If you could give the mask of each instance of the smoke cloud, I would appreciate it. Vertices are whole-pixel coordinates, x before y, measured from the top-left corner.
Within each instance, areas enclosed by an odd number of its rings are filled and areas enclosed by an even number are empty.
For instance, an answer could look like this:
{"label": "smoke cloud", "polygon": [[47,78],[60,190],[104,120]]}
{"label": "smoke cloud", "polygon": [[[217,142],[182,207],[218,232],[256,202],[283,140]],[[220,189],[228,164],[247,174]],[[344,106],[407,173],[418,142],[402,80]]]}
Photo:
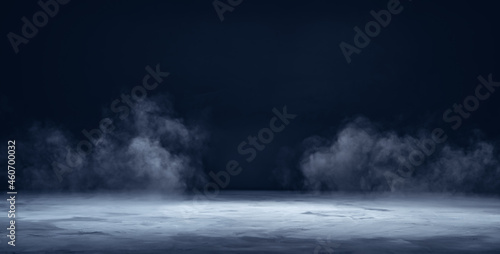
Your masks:
{"label": "smoke cloud", "polygon": [[[205,181],[202,172],[201,155],[207,135],[199,126],[189,126],[181,119],[175,117],[171,107],[157,100],[148,100],[136,104],[128,118],[123,120],[117,119],[113,121],[114,130],[102,136],[99,141],[94,143],[90,152],[83,153],[75,148],[79,141],[70,133],[60,126],[37,123],[30,129],[31,139],[27,144],[34,144],[33,151],[28,147],[24,147],[19,151],[31,151],[23,174],[23,184],[25,189],[42,189],[93,190],[98,189],[121,190],[128,189],[180,191]],[[59,180],[54,168],[64,169]]]}
{"label": "smoke cloud", "polygon": [[500,184],[494,179],[499,179],[500,173],[497,150],[493,144],[473,137],[464,148],[449,143],[437,144],[434,152],[426,158],[424,163],[416,167],[410,176],[402,176],[397,172],[403,168],[402,163],[412,151],[419,148],[420,141],[429,136],[428,132],[422,131],[416,136],[399,135],[394,131],[382,131],[374,124],[367,119],[360,117],[346,124],[336,135],[332,140],[315,136],[304,140],[305,150],[299,164],[300,169],[305,178],[305,185],[307,189],[318,190],[355,191],[408,191],[500,193]]}

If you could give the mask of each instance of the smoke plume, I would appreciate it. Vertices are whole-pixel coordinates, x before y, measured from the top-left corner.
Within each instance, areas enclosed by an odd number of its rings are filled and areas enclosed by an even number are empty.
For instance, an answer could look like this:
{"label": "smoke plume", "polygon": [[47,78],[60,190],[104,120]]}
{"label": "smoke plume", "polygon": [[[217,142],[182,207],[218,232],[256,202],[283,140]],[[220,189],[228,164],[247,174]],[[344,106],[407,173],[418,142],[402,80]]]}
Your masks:
{"label": "smoke plume", "polygon": [[[82,139],[77,139],[70,133],[60,126],[37,123],[30,129],[31,139],[26,144],[34,145],[33,149],[27,159],[27,164],[24,170],[23,181],[24,189],[46,189],[91,190],[99,189],[120,190],[127,189],[180,191],[204,181],[201,173],[201,155],[206,134],[198,126],[189,126],[181,119],[175,117],[170,107],[153,100],[149,100],[135,104],[128,117],[123,120],[117,118],[112,121],[114,129],[93,143],[91,149],[77,149],[77,145]],[[32,150],[28,147],[24,147],[21,151]]]}
{"label": "smoke plume", "polygon": [[409,176],[400,173],[407,169],[404,163],[410,154],[420,147],[421,141],[429,136],[428,132],[422,131],[417,136],[399,135],[393,131],[380,131],[377,126],[365,118],[358,118],[342,127],[333,139],[317,137],[311,137],[305,140],[304,144],[307,148],[303,154],[299,166],[305,178],[305,185],[308,189],[319,190],[358,191],[420,191],[443,192],[474,192],[499,193],[500,185],[495,179],[500,179],[500,170],[497,151],[493,144],[477,138],[472,138],[467,146],[462,147],[448,143],[437,144],[433,153],[426,157],[424,162],[420,165],[416,166]]}

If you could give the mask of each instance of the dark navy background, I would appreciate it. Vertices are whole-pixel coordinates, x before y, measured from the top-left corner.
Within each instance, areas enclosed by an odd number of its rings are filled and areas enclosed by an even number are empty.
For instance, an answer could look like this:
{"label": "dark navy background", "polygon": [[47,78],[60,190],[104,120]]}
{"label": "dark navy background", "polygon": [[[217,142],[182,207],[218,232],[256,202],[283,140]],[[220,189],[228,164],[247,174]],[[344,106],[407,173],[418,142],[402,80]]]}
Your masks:
{"label": "dark navy background", "polygon": [[[287,105],[289,112],[298,115],[252,163],[242,163],[244,172],[230,181],[229,189],[273,189],[294,188],[295,182],[283,187],[274,169],[284,165],[296,171],[295,180],[302,177],[293,164],[299,159],[301,141],[313,135],[332,135],[344,120],[361,115],[387,128],[410,134],[420,129],[449,128],[449,124],[442,121],[442,113],[474,92],[479,75],[493,74],[493,80],[500,80],[499,4],[495,1],[446,1],[400,0],[404,9],[399,15],[393,15],[390,24],[358,55],[352,55],[352,64],[347,63],[338,45],[342,41],[353,44],[354,26],[363,27],[371,19],[370,10],[386,9],[387,1],[244,1],[231,12],[226,12],[224,22],[220,21],[210,1],[73,1],[60,7],[58,14],[15,54],[6,36],[10,31],[20,35],[22,16],[30,17],[41,9],[35,1],[2,1],[0,29],[4,36],[0,43],[3,64],[0,98],[1,140],[22,139],[33,122],[50,122],[64,127],[82,139],[81,130],[95,128],[112,101],[141,83],[145,66],[160,64],[162,70],[172,73],[152,94],[169,94],[177,114],[188,122],[201,124],[210,134],[203,161],[206,172],[224,170],[227,160],[245,160],[237,151],[238,144],[268,125],[273,109]],[[500,94],[497,90],[456,132],[450,132],[450,141],[459,143],[477,129],[482,131],[486,140],[498,141],[500,124]]]}

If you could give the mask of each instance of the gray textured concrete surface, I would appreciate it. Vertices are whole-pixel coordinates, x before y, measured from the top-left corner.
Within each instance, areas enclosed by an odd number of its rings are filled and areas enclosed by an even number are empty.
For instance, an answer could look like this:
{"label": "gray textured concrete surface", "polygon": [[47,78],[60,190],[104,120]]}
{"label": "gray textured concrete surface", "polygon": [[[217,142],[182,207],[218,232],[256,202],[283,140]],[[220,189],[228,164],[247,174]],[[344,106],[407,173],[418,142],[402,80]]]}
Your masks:
{"label": "gray textured concrete surface", "polygon": [[[192,198],[184,196],[173,198],[166,194],[63,194],[17,195],[16,247],[7,246],[7,229],[0,243],[1,253],[211,253],[500,253],[500,199],[492,198],[437,195],[363,195],[341,194],[327,195],[299,194],[284,192],[224,192],[213,200],[193,202]],[[2,220],[6,228],[8,223],[6,214]],[[1,208],[7,212],[5,201]]]}

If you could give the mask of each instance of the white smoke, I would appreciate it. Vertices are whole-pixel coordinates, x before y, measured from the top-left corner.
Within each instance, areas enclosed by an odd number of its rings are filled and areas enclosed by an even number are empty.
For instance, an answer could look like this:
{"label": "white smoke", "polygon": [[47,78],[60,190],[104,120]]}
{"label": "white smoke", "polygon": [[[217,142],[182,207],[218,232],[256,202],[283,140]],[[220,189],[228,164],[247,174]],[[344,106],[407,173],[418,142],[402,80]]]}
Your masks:
{"label": "white smoke", "polygon": [[[206,135],[199,127],[186,125],[182,119],[174,117],[170,109],[161,106],[155,102],[151,100],[137,103],[127,119],[114,121],[115,130],[104,136],[85,157],[74,148],[78,142],[71,134],[63,131],[61,127],[36,125],[32,128],[31,132],[36,137],[30,142],[36,145],[27,170],[26,174],[29,189],[45,189],[58,188],[80,190],[109,189],[138,189],[145,190],[156,189],[176,191],[181,191],[204,180],[201,171],[201,152]],[[70,167],[71,171],[64,171],[60,182],[52,167],[54,162]]]}
{"label": "white smoke", "polygon": [[500,184],[495,181],[500,175],[500,170],[494,145],[484,141],[474,140],[465,148],[455,147],[447,143],[437,145],[436,151],[427,158],[425,163],[416,167],[413,173],[410,177],[395,176],[401,168],[402,158],[407,158],[412,151],[418,147],[419,141],[425,137],[425,132],[417,136],[402,136],[393,131],[379,131],[376,125],[364,118],[357,118],[341,129],[333,139],[325,139],[318,137],[312,137],[305,140],[306,150],[303,154],[300,164],[300,168],[305,177],[306,188],[319,190],[358,191],[383,191],[387,190],[396,191],[401,190],[467,192],[491,192],[498,191]]}

